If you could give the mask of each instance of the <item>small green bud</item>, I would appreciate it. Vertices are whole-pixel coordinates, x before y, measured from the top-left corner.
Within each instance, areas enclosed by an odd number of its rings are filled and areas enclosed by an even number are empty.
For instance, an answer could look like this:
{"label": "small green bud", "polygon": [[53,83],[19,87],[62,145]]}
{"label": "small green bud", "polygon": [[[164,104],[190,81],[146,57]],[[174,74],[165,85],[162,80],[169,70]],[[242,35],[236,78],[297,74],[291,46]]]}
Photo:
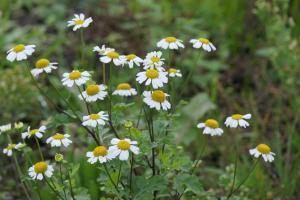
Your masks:
{"label": "small green bud", "polygon": [[15,123],[14,124],[14,128],[19,129],[20,129],[24,126],[23,122],[17,122]]}
{"label": "small green bud", "polygon": [[58,153],[56,153],[55,156],[55,160],[56,162],[60,162],[64,159],[62,154]]}
{"label": "small green bud", "polygon": [[129,128],[133,127],[133,122],[129,121],[125,121],[124,126],[126,127],[124,128],[131,129]]}

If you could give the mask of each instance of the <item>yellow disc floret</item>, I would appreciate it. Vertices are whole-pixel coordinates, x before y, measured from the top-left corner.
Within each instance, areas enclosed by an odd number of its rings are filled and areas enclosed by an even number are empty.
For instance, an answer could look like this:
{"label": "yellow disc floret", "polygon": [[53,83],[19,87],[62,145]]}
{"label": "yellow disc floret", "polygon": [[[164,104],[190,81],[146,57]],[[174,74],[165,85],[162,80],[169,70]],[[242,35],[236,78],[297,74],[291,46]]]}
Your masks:
{"label": "yellow disc floret", "polygon": [[89,118],[93,120],[98,120],[100,118],[99,114],[92,114],[88,116],[90,117]]}
{"label": "yellow disc floret", "polygon": [[13,49],[13,51],[17,53],[20,52],[24,51],[25,49],[25,45],[21,44],[16,45]]}
{"label": "yellow disc floret", "polygon": [[160,60],[160,58],[156,56],[152,56],[154,57],[151,57],[151,61],[154,63],[158,63]]}
{"label": "yellow disc floret", "polygon": [[154,90],[151,95],[152,99],[157,102],[161,103],[165,101],[166,97],[165,93],[163,91],[159,90]]}
{"label": "yellow disc floret", "polygon": [[231,116],[233,118],[231,119],[238,120],[242,119],[243,115],[239,114],[235,114]]}
{"label": "yellow disc floret", "polygon": [[130,90],[131,88],[130,84],[126,83],[122,83],[117,86],[117,90]]}
{"label": "yellow disc floret", "polygon": [[107,53],[106,56],[112,59],[119,58],[119,54],[118,53],[114,51],[111,51]]}
{"label": "yellow disc floret", "polygon": [[216,120],[212,119],[208,119],[205,121],[205,125],[208,127],[213,128],[219,128],[219,124]]}
{"label": "yellow disc floret", "polygon": [[204,38],[200,38],[198,39],[201,43],[205,44],[209,44],[210,42],[208,39]]}
{"label": "yellow disc floret", "polygon": [[146,72],[146,77],[152,79],[159,77],[159,72],[157,70],[153,69],[148,69]]}
{"label": "yellow disc floret", "polygon": [[108,153],[107,148],[103,146],[97,146],[95,149],[94,147],[93,154],[95,157],[103,156],[106,156]]}
{"label": "yellow disc floret", "polygon": [[36,129],[34,129],[30,131],[30,135],[34,135],[40,130]]}
{"label": "yellow disc floret", "polygon": [[130,147],[131,146],[129,142],[125,140],[120,140],[117,145],[119,149],[124,150],[128,150]]}
{"label": "yellow disc floret", "polygon": [[90,96],[97,95],[95,94],[99,93],[100,90],[98,85],[88,85],[86,89],[86,93]]}
{"label": "yellow disc floret", "polygon": [[170,73],[176,73],[178,71],[174,68],[169,68],[168,71]]}
{"label": "yellow disc floret", "polygon": [[271,151],[271,149],[268,145],[264,144],[260,144],[256,147],[259,152],[263,154],[269,154]]}
{"label": "yellow disc floret", "polygon": [[16,145],[17,144],[8,144],[7,149],[10,150],[15,149]]}
{"label": "yellow disc floret", "polygon": [[77,71],[74,71],[69,74],[69,79],[74,80],[79,79],[81,76],[81,72]]}
{"label": "yellow disc floret", "polygon": [[53,139],[58,140],[63,140],[65,137],[63,134],[57,133],[53,136],[52,137]]}
{"label": "yellow disc floret", "polygon": [[42,161],[41,162],[37,162],[34,166],[34,171],[37,173],[45,173],[46,172],[48,167],[47,163],[46,163]]}
{"label": "yellow disc floret", "polygon": [[131,60],[132,60],[137,57],[135,54],[128,54],[130,55],[126,55],[126,59],[130,61]]}
{"label": "yellow disc floret", "polygon": [[165,40],[166,42],[171,43],[175,42],[177,39],[174,37],[166,37]]}
{"label": "yellow disc floret", "polygon": [[49,64],[50,63],[48,59],[42,58],[43,59],[39,59],[35,64],[36,68],[42,69],[43,68],[47,67]]}
{"label": "yellow disc floret", "polygon": [[73,22],[77,25],[82,25],[84,22],[84,20],[80,19],[78,19]]}

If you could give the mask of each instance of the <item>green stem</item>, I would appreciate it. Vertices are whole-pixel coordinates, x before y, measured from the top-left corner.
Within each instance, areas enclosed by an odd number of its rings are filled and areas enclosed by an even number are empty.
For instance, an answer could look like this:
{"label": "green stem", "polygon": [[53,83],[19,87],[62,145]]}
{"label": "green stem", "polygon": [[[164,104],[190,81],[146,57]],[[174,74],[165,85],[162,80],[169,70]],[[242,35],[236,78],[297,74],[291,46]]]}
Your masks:
{"label": "green stem", "polygon": [[45,176],[44,177],[44,178],[47,184],[50,188],[60,199],[64,200],[64,198],[60,195],[58,191],[55,190],[57,189],[53,188],[55,187],[51,185]]}
{"label": "green stem", "polygon": [[82,93],[82,92],[81,88],[77,85],[77,87],[81,96],[81,97],[84,102],[86,106],[86,108],[89,114],[91,114],[88,104]]}
{"label": "green stem", "polygon": [[234,186],[235,186],[236,174],[237,170],[238,156],[237,147],[236,150],[236,154],[234,167],[234,171],[233,182],[230,190],[230,194],[234,193],[233,192]]}
{"label": "green stem", "polygon": [[66,191],[65,191],[63,178],[62,171],[62,166],[60,162],[59,164],[59,169],[60,175],[61,183],[63,187],[63,192],[66,200],[67,200]]}
{"label": "green stem", "polygon": [[130,193],[132,193],[132,186],[133,172],[134,159],[134,155],[132,153],[131,156],[131,160],[130,175],[130,182],[129,180],[130,184]]}
{"label": "green stem", "polygon": [[102,63],[102,68],[103,72],[102,70],[102,76],[103,84],[107,85],[106,84],[106,67],[105,63]]}
{"label": "green stem", "polygon": [[120,178],[122,166],[122,162],[121,160],[119,167],[118,176],[116,185],[118,186]]}
{"label": "green stem", "polygon": [[70,192],[73,199],[74,200],[76,200],[75,197],[73,190],[72,182],[71,181],[71,177],[69,171],[67,171],[68,178],[70,187]]}
{"label": "green stem", "polygon": [[44,158],[40,147],[38,139],[34,136],[36,144],[37,144],[38,149],[40,156],[43,162],[44,160]]}
{"label": "green stem", "polygon": [[81,47],[82,45],[81,50],[81,63],[80,61],[81,65],[83,65],[84,55],[85,48],[85,44],[83,34],[83,29],[80,29],[80,33]]}
{"label": "green stem", "polygon": [[119,191],[119,190],[117,186],[114,182],[107,168],[106,164],[103,165],[107,175],[109,177],[110,181],[113,185],[115,189],[117,192],[118,195]]}

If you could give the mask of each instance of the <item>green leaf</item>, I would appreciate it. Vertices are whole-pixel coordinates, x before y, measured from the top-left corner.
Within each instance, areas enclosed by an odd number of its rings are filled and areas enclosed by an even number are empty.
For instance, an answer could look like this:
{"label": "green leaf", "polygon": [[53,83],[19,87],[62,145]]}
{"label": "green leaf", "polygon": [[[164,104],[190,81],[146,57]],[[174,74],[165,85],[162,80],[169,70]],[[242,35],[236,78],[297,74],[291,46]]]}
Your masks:
{"label": "green leaf", "polygon": [[180,192],[188,191],[192,191],[193,193],[198,194],[202,192],[203,190],[202,184],[200,182],[198,178],[198,177],[190,175],[191,174],[180,174],[175,177],[174,182],[175,189]]}
{"label": "green leaf", "polygon": [[134,127],[131,127],[130,130],[131,133],[133,138],[136,139],[140,138],[141,136],[141,131],[138,129]]}
{"label": "green leaf", "polygon": [[147,179],[144,177],[136,177],[135,179],[135,183],[138,191],[134,197],[134,199],[145,200],[152,199],[152,195],[154,191],[158,191],[156,192],[162,191],[167,189],[167,184],[168,186],[167,180],[162,176],[154,176],[148,179]]}
{"label": "green leaf", "polygon": [[75,174],[76,176],[76,174],[80,168],[80,163],[78,163],[74,165],[73,164],[70,175],[72,178]]}

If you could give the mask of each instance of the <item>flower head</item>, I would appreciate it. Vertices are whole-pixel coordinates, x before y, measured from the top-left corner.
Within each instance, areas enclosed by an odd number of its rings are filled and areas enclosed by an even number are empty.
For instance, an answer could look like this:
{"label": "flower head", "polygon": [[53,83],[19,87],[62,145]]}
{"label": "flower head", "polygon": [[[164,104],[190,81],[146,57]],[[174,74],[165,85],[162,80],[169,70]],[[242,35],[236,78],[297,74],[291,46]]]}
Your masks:
{"label": "flower head", "polygon": [[175,37],[169,36],[171,37],[167,37],[162,39],[157,43],[157,47],[159,47],[165,49],[173,49],[184,48],[184,44],[183,46],[182,40],[180,40]]}
{"label": "flower head", "polygon": [[261,154],[265,162],[272,162],[274,159],[275,153],[271,152],[271,148],[268,145],[264,144],[260,144],[256,146],[257,147],[249,150],[250,155],[252,155],[256,158],[258,158]]}
{"label": "flower head", "polygon": [[7,52],[7,57],[5,58],[11,62],[13,62],[15,60],[19,61],[24,60],[26,60],[28,56],[32,55],[32,54],[35,50],[35,45],[30,45],[18,44],[13,48],[8,51]]}
{"label": "flower head", "polygon": [[65,134],[57,133],[56,134],[50,137],[46,140],[46,143],[51,144],[51,147],[60,147],[62,145],[66,147],[70,145],[73,142],[69,139],[67,139],[71,136],[69,134]]}
{"label": "flower head", "polygon": [[219,136],[223,134],[223,130],[219,127],[219,123],[216,120],[212,119],[207,119],[204,123],[200,123],[196,126],[199,128],[204,128],[203,134],[208,134],[212,136]]}
{"label": "flower head", "polygon": [[107,47],[104,46],[106,45],[102,45],[101,48],[99,46],[95,46],[93,49],[93,51],[98,53],[100,55],[104,55],[108,52],[111,51],[115,51],[115,49]]}
{"label": "flower head", "polygon": [[137,145],[137,142],[135,141],[131,141],[130,139],[124,138],[126,139],[121,139],[113,138],[111,141],[112,146],[109,147],[109,151],[112,157],[113,158],[117,157],[118,155],[120,160],[128,160],[129,155],[129,151],[130,151],[135,154],[139,154],[139,148],[135,145]]}
{"label": "flower head", "polygon": [[102,57],[100,57],[100,61],[104,63],[108,63],[113,62],[116,66],[123,65],[125,62],[125,60],[123,56],[119,55],[119,53],[118,53],[112,49],[110,51],[106,51]]}
{"label": "flower head", "polygon": [[143,94],[144,98],[143,100],[150,108],[154,108],[157,110],[164,109],[162,110],[167,110],[171,108],[171,104],[170,103],[167,99],[167,98],[169,95],[160,90],[156,90],[152,91],[144,91]]}
{"label": "flower head", "polygon": [[31,167],[29,168],[28,173],[30,177],[34,180],[36,179],[38,180],[42,180],[44,177],[45,176],[50,178],[53,174],[54,169],[53,169],[52,165],[50,165],[43,161],[41,161],[36,163]]}
{"label": "flower head", "polygon": [[112,93],[113,95],[126,96],[133,96],[137,94],[137,93],[136,89],[132,88],[130,84],[128,83],[120,83],[117,87],[117,89]]}
{"label": "flower head", "polygon": [[228,127],[233,128],[237,128],[239,126],[245,128],[250,125],[249,124],[245,119],[249,119],[251,118],[251,114],[247,114],[243,115],[239,114],[235,114],[231,115],[232,116],[226,118],[225,125]]}
{"label": "flower head", "polygon": [[140,72],[137,75],[136,81],[137,80],[141,85],[144,81],[146,86],[152,84],[152,86],[155,90],[156,89],[160,87],[163,87],[163,84],[168,82],[167,73],[167,72],[160,71],[155,69],[147,69],[146,71]]}
{"label": "flower head", "polygon": [[92,84],[87,86],[85,91],[81,92],[83,93],[78,95],[78,97],[81,99],[85,98],[85,101],[90,102],[94,102],[98,100],[103,100],[107,95],[106,86],[102,84],[100,85],[94,85]]}
{"label": "flower head", "polygon": [[150,68],[151,69],[155,68],[162,71],[165,69],[161,66],[164,64],[164,60],[166,59],[162,58],[161,59],[162,53],[161,51],[154,51],[149,53],[148,53],[145,58],[143,63],[144,67],[145,70]]}
{"label": "flower head", "polygon": [[209,52],[217,50],[216,49],[216,48],[208,39],[204,38],[200,38],[196,39],[192,39],[191,38],[190,43],[192,43],[194,48],[198,48],[197,49],[202,47],[204,50]]}
{"label": "flower head", "polygon": [[68,21],[68,25],[67,25],[68,27],[73,26],[73,31],[76,31],[77,29],[84,28],[88,27],[91,22],[93,22],[92,18],[90,17],[86,19],[85,20],[85,15],[81,13],[82,14],[74,14],[75,17],[72,20]]}
{"label": "flower head", "polygon": [[12,154],[14,149],[15,150],[19,150],[22,146],[23,148],[24,144],[20,143],[16,144],[8,144],[8,145],[7,147],[3,149],[3,153],[10,157]]}
{"label": "flower head", "polygon": [[15,122],[14,124],[14,128],[19,129],[23,128],[24,125],[23,122]]}
{"label": "flower head", "polygon": [[171,68],[170,68],[169,67],[168,72],[169,77],[182,77],[181,71],[179,69]]}
{"label": "flower head", "polygon": [[38,60],[35,64],[35,68],[31,70],[31,72],[33,76],[37,76],[43,72],[48,73],[52,73],[50,72],[54,69],[57,69],[57,66],[54,66],[58,64],[55,62],[50,62],[48,59],[42,58]]}
{"label": "flower head", "polygon": [[63,85],[66,85],[67,87],[71,87],[75,84],[74,83],[78,86],[82,85],[88,81],[90,77],[90,74],[86,71],[81,72],[77,70],[73,70],[72,72],[68,73],[64,73],[63,76],[64,78],[62,79]]}
{"label": "flower head", "polygon": [[31,131],[30,127],[28,127],[27,132],[22,133],[22,137],[23,139],[32,137],[33,136],[38,138],[42,138],[44,133],[45,133],[46,129],[46,126],[41,126],[41,127],[37,129],[32,129]]}
{"label": "flower head", "polygon": [[122,64],[126,64],[130,67],[128,68],[133,68],[134,64],[137,66],[140,66],[140,63],[143,63],[143,59],[142,59],[134,54],[129,54],[125,56],[121,56],[121,59],[124,60],[124,63]]}
{"label": "flower head", "polygon": [[104,163],[113,158],[110,152],[110,150],[109,152],[105,146],[98,146],[94,148],[93,151],[90,151],[86,153],[86,155],[89,159],[88,160],[89,163],[93,164],[97,162],[98,160],[100,163]]}
{"label": "flower head", "polygon": [[104,126],[106,122],[104,121],[108,121],[108,114],[106,112],[102,111],[101,111],[96,114],[91,114],[83,117],[83,120],[82,125],[85,126],[96,127],[97,125]]}

